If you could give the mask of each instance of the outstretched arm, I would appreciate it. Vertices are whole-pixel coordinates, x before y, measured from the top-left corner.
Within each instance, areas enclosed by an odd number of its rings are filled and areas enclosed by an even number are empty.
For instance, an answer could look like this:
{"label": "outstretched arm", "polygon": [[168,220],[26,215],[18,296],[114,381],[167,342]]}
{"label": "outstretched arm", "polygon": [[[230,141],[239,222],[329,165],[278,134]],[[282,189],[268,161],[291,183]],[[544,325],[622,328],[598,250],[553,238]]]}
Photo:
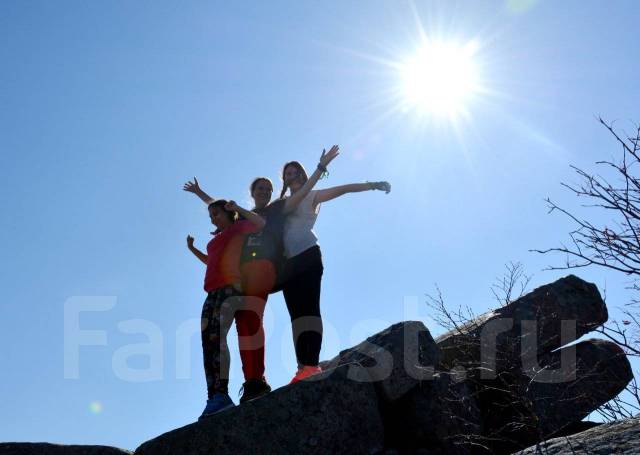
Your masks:
{"label": "outstretched arm", "polygon": [[323,148],[323,151],[318,166],[314,172],[305,183],[300,190],[290,196],[286,200],[283,211],[285,214],[292,212],[309,193],[326,170],[328,165],[339,153],[339,146],[335,145],[329,150],[328,154]]}
{"label": "outstretched arm", "polygon": [[199,184],[196,178],[194,176],[193,182],[189,181],[183,185],[183,191],[191,192],[200,198],[204,203],[208,205],[216,200],[210,196],[200,188]]}
{"label": "outstretched arm", "polygon": [[238,206],[234,201],[229,201],[225,206],[226,210],[238,212],[243,218],[250,222],[259,229],[263,229],[266,223],[265,219],[260,216],[254,212],[250,211]]}
{"label": "outstretched arm", "polygon": [[389,193],[391,189],[390,183],[382,181],[383,182],[372,182],[348,184],[320,190],[317,191],[314,202],[314,205],[334,199],[345,194],[373,190],[380,190]]}
{"label": "outstretched arm", "polygon": [[202,262],[206,265],[208,264],[208,255],[204,253],[198,249],[193,245],[194,239],[192,236],[188,235],[187,237],[187,241],[188,249]]}

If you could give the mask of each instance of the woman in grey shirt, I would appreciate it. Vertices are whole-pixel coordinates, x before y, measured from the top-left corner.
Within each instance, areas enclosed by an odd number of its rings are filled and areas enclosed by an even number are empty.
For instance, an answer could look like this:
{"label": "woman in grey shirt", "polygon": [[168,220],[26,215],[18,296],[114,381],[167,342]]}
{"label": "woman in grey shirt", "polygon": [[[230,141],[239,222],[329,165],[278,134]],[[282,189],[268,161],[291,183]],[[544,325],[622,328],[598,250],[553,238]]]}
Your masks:
{"label": "woman in grey shirt", "polygon": [[[321,203],[326,202],[348,193],[376,190],[390,192],[390,184],[386,182],[368,182],[343,185],[320,190],[312,190],[304,197],[295,210],[290,213],[285,223],[284,236],[284,249],[287,260],[285,266],[283,292],[292,323],[293,335],[298,366],[298,370],[291,383],[298,381],[321,371],[318,365],[322,339],[322,321],[320,311],[320,296],[323,267],[321,253],[313,227],[319,213]],[[284,186],[280,198],[285,197],[288,189],[292,196],[303,188],[308,179],[305,169],[298,161],[290,161],[283,168],[282,178]],[[319,171],[327,171],[322,165],[318,165]]]}

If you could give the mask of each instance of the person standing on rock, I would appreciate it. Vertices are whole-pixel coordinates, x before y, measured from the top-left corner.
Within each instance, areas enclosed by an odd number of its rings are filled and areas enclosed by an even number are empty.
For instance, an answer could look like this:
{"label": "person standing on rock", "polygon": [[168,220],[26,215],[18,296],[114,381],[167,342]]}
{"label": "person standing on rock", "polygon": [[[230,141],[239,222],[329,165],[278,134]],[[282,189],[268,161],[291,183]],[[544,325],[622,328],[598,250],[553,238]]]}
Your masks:
{"label": "person standing on rock", "polygon": [[[271,389],[264,376],[265,367],[264,363],[265,339],[262,320],[268,294],[278,290],[277,278],[284,262],[283,249],[283,235],[285,219],[288,213],[292,212],[320,178],[322,171],[339,153],[339,147],[335,145],[327,152],[323,151],[316,171],[295,197],[277,200],[269,204],[273,190],[272,182],[267,177],[257,177],[250,186],[250,192],[255,204],[253,211],[265,219],[267,225],[260,231],[246,234],[240,257],[241,290],[244,297],[243,309],[236,313],[236,327],[238,331],[241,361],[245,380],[242,389],[241,403],[258,397],[268,393]],[[200,188],[198,181],[195,177],[193,182],[189,181],[184,185],[183,189],[196,195],[207,204],[214,202],[213,198]],[[200,256],[189,246],[195,256]]]}
{"label": "person standing on rock", "polygon": [[[321,281],[323,273],[322,255],[313,228],[320,210],[320,204],[329,201],[345,194],[373,190],[381,190],[389,193],[391,188],[389,182],[377,182],[355,183],[308,192],[292,213],[287,218],[284,231],[284,252],[287,259],[284,269],[283,292],[292,325],[292,331],[298,367],[291,384],[320,372],[319,357],[322,341],[323,327],[320,310]],[[285,164],[282,171],[283,188],[280,197],[286,199],[296,197],[308,182],[307,174],[303,166],[297,161],[292,161]],[[285,198],[288,189],[290,194]]]}
{"label": "person standing on rock", "polygon": [[[195,247],[193,237],[187,236],[187,243],[190,251],[206,265],[204,288],[208,295],[204,303],[201,316],[201,332],[204,366],[208,395],[207,403],[200,419],[235,405],[228,394],[228,384],[230,357],[226,338],[232,322],[235,317],[238,333],[247,331],[247,322],[244,299],[241,292],[241,278],[239,266],[239,259],[243,242],[247,234],[257,232],[265,226],[265,220],[257,214],[241,208],[233,201],[218,200],[210,204],[208,208],[211,221],[217,229],[212,240],[208,243],[206,255]],[[237,220],[239,213],[245,219]]]}

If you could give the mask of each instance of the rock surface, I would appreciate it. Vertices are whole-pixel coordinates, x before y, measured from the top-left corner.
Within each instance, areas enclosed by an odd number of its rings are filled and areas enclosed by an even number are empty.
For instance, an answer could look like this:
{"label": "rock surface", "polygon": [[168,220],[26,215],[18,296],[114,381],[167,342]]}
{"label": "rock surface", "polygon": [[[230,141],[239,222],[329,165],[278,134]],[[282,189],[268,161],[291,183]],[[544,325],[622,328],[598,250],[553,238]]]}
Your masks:
{"label": "rock surface", "polygon": [[132,452],[108,446],[90,445],[64,445],[45,443],[19,443],[0,443],[0,455],[119,455],[132,454]]}
{"label": "rock surface", "polygon": [[380,389],[385,399],[392,401],[400,398],[422,381],[432,377],[439,362],[439,351],[429,331],[421,321],[407,321],[392,325],[383,331],[368,338],[356,346],[343,351],[337,356],[329,361],[321,363],[322,369],[333,368],[345,364],[362,365],[373,381],[379,382]]}
{"label": "rock surface", "polygon": [[455,375],[440,372],[435,374],[432,380],[423,381],[406,395],[384,409],[387,448],[392,446],[402,453],[413,453],[419,450],[428,448],[430,454],[468,454],[473,453],[482,433],[481,414],[474,389],[468,381],[459,381]]}
{"label": "rock surface", "polygon": [[[349,379],[347,375],[355,370],[352,365],[344,365],[335,370],[318,375],[312,381],[305,380],[277,390],[263,397],[219,413],[203,420],[164,434],[143,444],[135,451],[135,455],[172,455],[205,453],[264,454],[303,453],[308,454],[343,453],[345,452],[369,454],[382,450],[384,441],[384,431],[378,407],[378,399],[372,382]],[[359,374],[362,378],[366,373],[362,370]]]}
{"label": "rock surface", "polygon": [[587,454],[618,454],[635,455],[640,453],[640,415],[633,418],[608,424],[601,425],[586,431],[569,436],[551,439],[516,453],[520,455],[564,455]]}

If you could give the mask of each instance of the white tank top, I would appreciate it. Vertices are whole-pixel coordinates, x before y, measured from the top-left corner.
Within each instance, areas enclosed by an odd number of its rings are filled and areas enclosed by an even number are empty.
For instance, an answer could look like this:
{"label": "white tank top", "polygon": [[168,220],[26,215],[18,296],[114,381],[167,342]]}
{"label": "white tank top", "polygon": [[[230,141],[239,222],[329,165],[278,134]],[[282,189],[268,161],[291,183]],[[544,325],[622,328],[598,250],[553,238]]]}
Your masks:
{"label": "white tank top", "polygon": [[314,210],[313,203],[317,191],[313,190],[303,199],[295,210],[287,216],[284,229],[284,246],[285,256],[289,258],[293,257],[316,245],[317,245],[317,238],[313,230],[312,231],[320,209],[320,204],[317,204]]}

